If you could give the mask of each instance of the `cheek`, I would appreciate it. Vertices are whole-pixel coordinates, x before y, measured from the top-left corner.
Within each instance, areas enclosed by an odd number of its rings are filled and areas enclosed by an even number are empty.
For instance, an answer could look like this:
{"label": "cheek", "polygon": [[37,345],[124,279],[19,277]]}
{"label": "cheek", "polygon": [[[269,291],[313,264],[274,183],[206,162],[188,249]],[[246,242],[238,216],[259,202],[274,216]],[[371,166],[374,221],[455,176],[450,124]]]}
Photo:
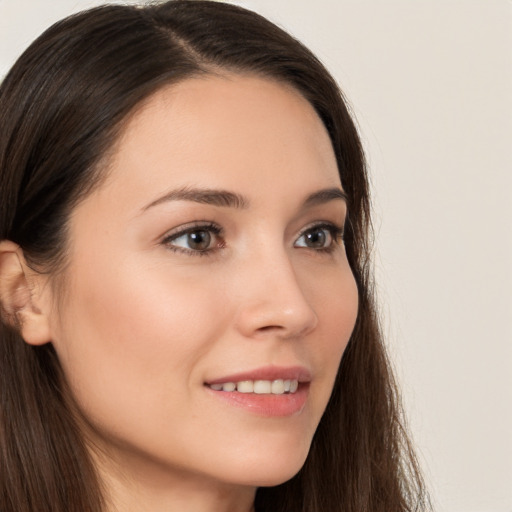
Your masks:
{"label": "cheek", "polygon": [[329,295],[326,295],[326,299],[324,309],[326,312],[325,324],[327,329],[332,333],[337,333],[337,335],[330,336],[331,344],[331,348],[333,352],[338,353],[340,358],[343,353],[354,328],[357,317],[358,309],[358,291],[355,279],[351,273],[342,279],[342,286],[336,288],[332,287]]}
{"label": "cheek", "polygon": [[320,379],[324,385],[323,392],[326,402],[330,395],[339,366],[342,357],[354,328],[358,311],[358,289],[352,273],[347,266],[337,277],[323,283],[322,289],[317,289],[314,294],[317,314],[319,318],[319,335],[311,340],[313,345],[310,350],[311,357],[315,367],[320,369]]}
{"label": "cheek", "polygon": [[109,410],[116,410],[120,417],[129,413],[122,408],[144,411],[161,408],[162,401],[179,390],[180,396],[186,397],[195,363],[208,350],[223,328],[219,300],[211,300],[215,287],[206,283],[182,282],[177,275],[170,276],[165,267],[148,269],[138,265],[101,266],[99,262],[91,272],[74,273],[69,302],[60,313],[58,334],[54,342],[65,372],[79,405],[96,416],[106,417]]}

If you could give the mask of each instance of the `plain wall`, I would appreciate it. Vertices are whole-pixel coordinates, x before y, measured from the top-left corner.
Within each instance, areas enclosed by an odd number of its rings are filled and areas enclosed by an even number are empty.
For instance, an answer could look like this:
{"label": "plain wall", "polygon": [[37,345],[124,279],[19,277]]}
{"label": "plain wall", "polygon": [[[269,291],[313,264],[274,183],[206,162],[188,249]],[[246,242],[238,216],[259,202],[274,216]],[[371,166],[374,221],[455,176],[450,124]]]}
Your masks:
{"label": "plain wall", "polygon": [[[270,17],[311,47],[337,78],[352,105],[367,150],[374,190],[377,277],[385,332],[402,387],[413,434],[421,456],[436,508],[441,512],[512,512],[512,322],[512,3],[508,0],[386,0],[241,0],[237,2]],[[0,76],[4,75],[21,50],[48,25],[67,14],[95,4],[85,0],[0,0]]]}

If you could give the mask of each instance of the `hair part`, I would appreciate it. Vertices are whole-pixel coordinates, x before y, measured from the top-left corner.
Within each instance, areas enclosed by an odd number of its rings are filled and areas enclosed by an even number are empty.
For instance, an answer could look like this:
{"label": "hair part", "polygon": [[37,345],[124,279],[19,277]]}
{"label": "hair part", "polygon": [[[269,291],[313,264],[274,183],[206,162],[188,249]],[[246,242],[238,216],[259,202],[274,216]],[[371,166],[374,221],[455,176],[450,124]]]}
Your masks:
{"label": "hair part", "polygon": [[[72,209],[98,186],[108,173],[108,160],[130,115],[157,90],[195,76],[223,73],[250,73],[291,85],[311,103],[327,129],[336,157],[341,180],[349,199],[349,218],[345,236],[347,255],[359,289],[359,311],[356,326],[343,357],[331,398],[315,435],[306,463],[297,476],[277,487],[259,489],[256,498],[257,512],[313,512],[341,510],[348,512],[401,512],[427,509],[427,501],[418,466],[404,430],[399,398],[382,342],[374,303],[369,255],[371,238],[369,191],[361,143],[343,97],[332,77],[307,48],[258,14],[232,5],[200,0],[177,0],[144,7],[108,5],[74,15],[52,26],[26,50],[0,85],[0,240],[11,240],[20,245],[30,265],[55,277],[66,266],[67,222]],[[51,344],[33,348],[24,342],[17,330],[3,322],[0,335],[0,509],[5,512],[98,512],[105,506],[101,485],[76,417],[58,358]]]}

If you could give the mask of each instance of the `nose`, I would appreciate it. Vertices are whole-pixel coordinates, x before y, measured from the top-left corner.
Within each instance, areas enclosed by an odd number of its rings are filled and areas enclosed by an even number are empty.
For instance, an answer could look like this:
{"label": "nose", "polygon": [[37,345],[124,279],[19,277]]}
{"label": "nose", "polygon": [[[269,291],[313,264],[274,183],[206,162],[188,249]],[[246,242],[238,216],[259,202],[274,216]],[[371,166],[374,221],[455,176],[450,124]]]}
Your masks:
{"label": "nose", "polygon": [[300,338],[314,330],[318,322],[317,314],[309,302],[291,261],[286,255],[253,258],[252,263],[247,264],[241,274],[237,273],[239,290],[238,296],[239,302],[236,324],[239,331],[246,337],[275,336],[284,339]]}

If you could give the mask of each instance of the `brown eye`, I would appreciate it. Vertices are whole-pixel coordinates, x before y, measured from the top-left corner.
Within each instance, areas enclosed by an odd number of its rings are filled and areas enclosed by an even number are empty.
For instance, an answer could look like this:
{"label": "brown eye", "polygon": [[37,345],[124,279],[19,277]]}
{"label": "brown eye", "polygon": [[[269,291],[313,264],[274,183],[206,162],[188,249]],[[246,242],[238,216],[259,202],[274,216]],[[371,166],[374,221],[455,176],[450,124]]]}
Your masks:
{"label": "brown eye", "polygon": [[222,246],[222,240],[220,236],[221,230],[217,225],[200,225],[186,228],[165,238],[162,243],[170,249],[190,254],[207,254]]}
{"label": "brown eye", "polygon": [[333,246],[338,240],[342,238],[342,229],[334,225],[319,225],[306,230],[300,236],[295,243],[295,247],[300,247],[318,250],[325,250],[333,247]]}
{"label": "brown eye", "polygon": [[306,246],[312,248],[322,248],[326,246],[330,245],[332,237],[328,231],[324,229],[316,229],[308,232],[304,235],[305,243]]}
{"label": "brown eye", "polygon": [[201,251],[207,250],[210,246],[212,237],[208,231],[204,230],[198,230],[191,232],[180,238],[185,238],[189,249]]}

